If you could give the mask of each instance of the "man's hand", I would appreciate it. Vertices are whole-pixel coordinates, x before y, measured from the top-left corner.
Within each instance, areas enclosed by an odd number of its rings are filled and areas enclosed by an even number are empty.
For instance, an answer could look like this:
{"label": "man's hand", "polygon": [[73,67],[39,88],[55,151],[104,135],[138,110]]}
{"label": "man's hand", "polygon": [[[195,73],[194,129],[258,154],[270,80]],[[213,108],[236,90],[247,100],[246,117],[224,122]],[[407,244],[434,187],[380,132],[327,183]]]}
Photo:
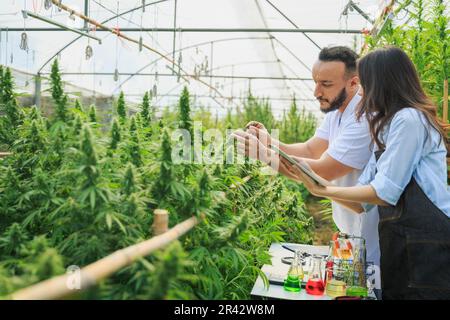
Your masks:
{"label": "man's hand", "polygon": [[267,130],[263,124],[259,122],[255,121],[251,121],[245,126],[245,130],[250,129],[248,128],[252,126],[262,130],[268,131]]}
{"label": "man's hand", "polygon": [[237,149],[240,154],[245,155],[253,159],[256,159],[266,163],[270,162],[269,161],[269,151],[267,147],[259,141],[259,140],[256,136],[249,133],[241,130],[236,130],[238,131],[233,132],[232,137],[237,140]]}
{"label": "man's hand", "polygon": [[259,122],[255,121],[251,121],[245,126],[246,132],[247,132],[257,137],[264,146],[269,147],[269,143],[270,145],[272,141],[272,139],[269,133],[263,124]]}

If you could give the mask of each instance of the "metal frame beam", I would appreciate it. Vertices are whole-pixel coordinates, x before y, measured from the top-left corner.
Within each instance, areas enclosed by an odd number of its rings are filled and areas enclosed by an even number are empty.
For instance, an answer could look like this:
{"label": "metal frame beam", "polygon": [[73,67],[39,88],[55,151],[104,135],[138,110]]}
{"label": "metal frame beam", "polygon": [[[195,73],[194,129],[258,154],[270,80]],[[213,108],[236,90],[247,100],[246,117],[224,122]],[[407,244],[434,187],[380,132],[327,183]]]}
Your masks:
{"label": "metal frame beam", "polygon": [[74,28],[72,28],[63,24],[59,22],[32,12],[26,10],[22,10],[22,15],[23,13],[24,18],[28,18],[29,16],[44,22],[54,25],[58,26],[57,30],[62,31],[70,31],[79,34],[79,35],[93,39],[97,41],[101,44],[101,39],[98,38],[87,33],[82,30]]}
{"label": "metal frame beam", "polygon": [[[245,96],[224,96],[222,97],[215,97],[217,98],[229,100],[240,100],[245,99]],[[268,97],[269,100],[286,101],[292,101],[294,97]],[[192,94],[191,97],[194,98],[211,98],[211,96],[209,95],[198,95]],[[162,96],[172,98],[178,98],[181,96],[178,94],[165,94]],[[316,101],[318,100],[313,98],[309,99],[295,98],[296,101],[309,101],[311,102]],[[132,97],[137,96],[141,98],[142,94],[136,93],[132,93],[128,94],[129,93],[125,94],[130,97]]]}
{"label": "metal frame beam", "polygon": [[[202,75],[197,78],[212,78],[235,79],[262,80],[284,80],[313,81],[313,78],[285,77],[278,77],[262,76],[224,75]],[[73,75],[80,76],[88,76],[92,75],[99,76],[112,76],[115,74],[112,72],[62,72],[61,75],[64,76],[69,76]],[[129,73],[123,72],[118,75],[129,76],[155,76],[157,73]],[[158,76],[169,77],[178,76],[171,73],[164,74],[158,73]],[[48,75],[51,73],[41,73],[41,75]],[[195,75],[186,75],[188,76],[195,77]]]}
{"label": "metal frame beam", "polygon": [[[141,6],[137,7],[131,9],[115,15],[101,22],[103,24],[108,22],[118,17],[120,17],[127,14],[139,9],[144,8],[148,6],[155,5],[163,2],[170,1],[168,0],[159,0],[151,3],[145,4]],[[78,37],[73,40],[72,40],[54,54],[39,68],[37,73],[39,74],[47,64],[53,60],[57,55],[66,49],[78,40],[82,38],[82,36],[78,36]]]}
{"label": "metal frame beam", "polygon": [[[126,79],[119,84],[114,90],[113,93],[120,89],[120,87],[126,83],[128,81],[134,76],[134,74],[138,74],[142,71],[156,63],[162,59],[163,58],[159,57],[154,60],[148,63],[142,67],[137,70],[133,75],[131,75]],[[262,40],[266,40],[269,38],[267,37],[238,37],[240,38],[232,37],[234,38],[230,38],[213,40],[214,43],[230,41],[239,40],[255,40],[257,39]],[[186,50],[205,45],[210,44],[211,41],[206,41],[204,42],[196,43],[176,50],[176,52],[178,52]]]}
{"label": "metal frame beam", "polygon": [[[165,32],[200,33],[268,33],[266,32],[275,33],[308,33],[331,34],[338,34],[342,33],[349,34],[361,34],[362,30],[351,29],[347,30],[341,29],[296,29],[274,28],[121,28],[119,32]],[[48,32],[67,31],[59,28],[43,28],[39,27],[35,28],[25,28],[9,28],[8,32],[23,32],[24,30],[27,32],[42,32],[46,31]],[[98,32],[111,32],[108,30],[104,30],[99,28],[94,31]],[[76,29],[82,32],[87,30],[83,29]]]}

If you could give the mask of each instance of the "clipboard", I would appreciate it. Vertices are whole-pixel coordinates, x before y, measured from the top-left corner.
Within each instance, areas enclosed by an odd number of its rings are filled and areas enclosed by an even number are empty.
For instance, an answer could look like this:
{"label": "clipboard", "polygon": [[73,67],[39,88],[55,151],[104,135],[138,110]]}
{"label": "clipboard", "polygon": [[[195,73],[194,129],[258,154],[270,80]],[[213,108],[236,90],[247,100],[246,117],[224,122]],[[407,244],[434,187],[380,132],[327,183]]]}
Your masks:
{"label": "clipboard", "polygon": [[270,149],[274,151],[281,156],[287,160],[293,165],[297,167],[300,170],[307,175],[317,184],[324,187],[333,185],[332,183],[326,180],[319,176],[310,168],[306,162],[302,161],[303,162],[298,162],[274,145],[270,144]]}

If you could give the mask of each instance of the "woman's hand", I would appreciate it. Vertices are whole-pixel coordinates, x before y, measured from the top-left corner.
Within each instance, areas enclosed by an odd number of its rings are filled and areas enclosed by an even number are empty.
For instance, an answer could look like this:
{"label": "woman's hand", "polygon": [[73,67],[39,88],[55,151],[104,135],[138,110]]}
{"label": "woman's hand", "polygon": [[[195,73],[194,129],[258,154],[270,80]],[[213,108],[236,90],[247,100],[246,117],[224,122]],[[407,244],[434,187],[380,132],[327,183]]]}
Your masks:
{"label": "woman's hand", "polygon": [[[322,187],[324,186],[319,185],[306,174],[295,166],[293,165],[287,160],[281,157],[281,164],[287,168],[288,172],[287,176],[293,180],[298,182],[302,182],[307,189],[312,194],[316,196],[325,197],[327,193],[327,187]],[[295,159],[297,162],[299,158],[295,157],[291,157]]]}

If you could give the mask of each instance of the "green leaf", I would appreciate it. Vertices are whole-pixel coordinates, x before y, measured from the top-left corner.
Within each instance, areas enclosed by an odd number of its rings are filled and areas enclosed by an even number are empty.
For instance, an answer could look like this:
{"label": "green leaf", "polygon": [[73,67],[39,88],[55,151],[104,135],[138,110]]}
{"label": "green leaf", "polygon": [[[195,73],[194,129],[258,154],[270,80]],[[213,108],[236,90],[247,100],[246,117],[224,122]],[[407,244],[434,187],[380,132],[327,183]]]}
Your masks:
{"label": "green leaf", "polygon": [[91,210],[94,210],[96,203],[96,193],[95,189],[91,189],[90,194],[90,202]]}
{"label": "green leaf", "polygon": [[112,225],[112,218],[110,214],[106,214],[106,223],[109,230],[111,229]]}

